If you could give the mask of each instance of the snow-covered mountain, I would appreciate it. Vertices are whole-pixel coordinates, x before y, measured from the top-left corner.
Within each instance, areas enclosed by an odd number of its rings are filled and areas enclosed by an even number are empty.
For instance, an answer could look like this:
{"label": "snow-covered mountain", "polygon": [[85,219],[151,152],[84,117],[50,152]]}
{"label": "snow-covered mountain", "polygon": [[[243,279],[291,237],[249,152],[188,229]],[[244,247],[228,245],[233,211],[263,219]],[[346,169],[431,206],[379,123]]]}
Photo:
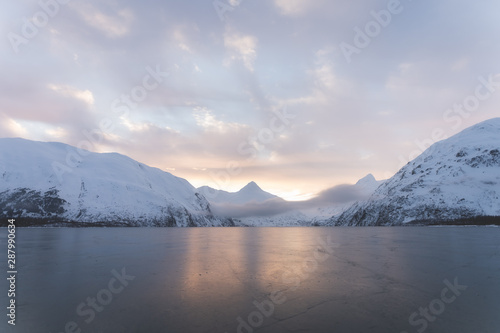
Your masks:
{"label": "snow-covered mountain", "polygon": [[[116,153],[93,153],[60,143],[37,142],[21,139],[0,139],[0,220],[5,221],[9,218],[16,218],[19,224],[26,220],[28,224],[91,223],[110,225],[208,226],[249,225],[256,226],[301,225],[397,225],[409,223],[439,223],[453,220],[500,216],[500,117],[474,125],[450,138],[434,144],[421,155],[406,165],[388,181],[378,181],[371,175],[362,178],[355,185],[341,186],[323,191],[317,197],[305,202],[288,202],[263,190],[253,181],[234,194],[205,187],[196,189],[185,180],[159,169],[153,168]],[[216,207],[239,213],[237,220],[215,216]]]}
{"label": "snow-covered mountain", "polygon": [[397,225],[411,222],[430,223],[439,223],[445,221],[465,219],[486,216],[500,216],[500,118],[494,118],[468,128],[448,139],[435,143],[421,155],[398,171],[393,177],[378,187],[369,200],[356,203],[340,215],[331,219],[330,223],[337,225]]}
{"label": "snow-covered mountain", "polygon": [[368,174],[368,175],[362,178],[356,182],[355,186],[364,194],[368,196],[369,196],[374,193],[377,188],[387,180],[376,180],[374,176],[372,174]]}
{"label": "snow-covered mountain", "polygon": [[93,153],[60,143],[36,142],[18,138],[12,139],[0,139],[0,219],[15,218],[33,223],[70,222],[102,222],[110,225],[119,224],[147,226],[209,226],[232,225],[232,220],[215,217],[211,212],[209,203],[188,181],[156,168],[149,167],[130,158],[116,153]]}
{"label": "snow-covered mountain", "polygon": [[263,190],[253,181],[252,181],[236,192],[229,192],[221,190],[217,190],[207,186],[198,187],[198,191],[205,196],[210,203],[219,204],[235,204],[240,205],[252,202],[260,203],[270,199],[278,199],[277,196]]}
{"label": "snow-covered mountain", "polygon": [[[258,215],[254,216],[238,217],[234,219],[236,225],[253,226],[300,226],[323,225],[327,224],[332,216],[339,214],[353,204],[353,201],[341,202],[333,202],[329,201],[320,194],[318,197],[305,201],[288,202],[281,199],[281,201],[265,201],[269,205],[271,204],[286,207],[285,211],[281,213],[265,216]],[[368,198],[375,190],[379,186],[385,181],[383,180],[376,180],[372,174],[368,174],[353,185],[348,185],[350,194],[355,193],[359,197]]]}

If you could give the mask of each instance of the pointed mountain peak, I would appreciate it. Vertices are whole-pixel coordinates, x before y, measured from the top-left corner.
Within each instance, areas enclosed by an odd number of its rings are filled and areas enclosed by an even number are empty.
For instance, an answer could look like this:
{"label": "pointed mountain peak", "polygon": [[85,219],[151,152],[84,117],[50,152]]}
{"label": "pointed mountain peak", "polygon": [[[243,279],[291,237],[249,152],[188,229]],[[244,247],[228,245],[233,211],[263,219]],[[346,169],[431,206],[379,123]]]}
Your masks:
{"label": "pointed mountain peak", "polygon": [[240,191],[244,189],[256,189],[261,190],[261,188],[253,181],[250,182],[241,189],[240,190]]}
{"label": "pointed mountain peak", "polygon": [[267,199],[276,198],[276,196],[263,190],[253,181],[252,181],[235,193],[239,197],[239,201],[244,202],[256,201],[259,202],[267,200]]}
{"label": "pointed mountain peak", "polygon": [[358,180],[356,184],[361,184],[372,183],[376,182],[376,180],[374,176],[371,173],[367,175],[359,180]]}
{"label": "pointed mountain peak", "polygon": [[252,181],[236,192],[228,192],[221,190],[216,190],[209,187],[205,186],[198,188],[207,198],[211,203],[224,204],[235,204],[239,205],[244,204],[251,202],[261,202],[278,197],[261,189],[254,181]]}

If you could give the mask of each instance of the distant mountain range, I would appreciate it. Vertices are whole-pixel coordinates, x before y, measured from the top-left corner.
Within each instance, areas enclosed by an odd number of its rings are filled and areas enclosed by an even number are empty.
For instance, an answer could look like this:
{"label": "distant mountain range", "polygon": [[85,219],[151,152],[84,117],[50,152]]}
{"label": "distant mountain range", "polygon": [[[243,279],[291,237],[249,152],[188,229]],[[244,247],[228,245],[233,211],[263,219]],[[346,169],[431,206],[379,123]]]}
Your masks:
{"label": "distant mountain range", "polygon": [[252,202],[263,202],[270,199],[277,199],[277,196],[262,190],[254,181],[252,181],[238,191],[236,192],[229,192],[221,190],[217,190],[207,186],[198,187],[198,191],[207,198],[209,202],[217,204],[236,204],[240,205],[245,204]]}
{"label": "distant mountain range", "polygon": [[[377,181],[372,174],[368,174],[353,185],[345,185],[340,187],[335,187],[326,190],[310,200],[304,201],[287,202],[278,197],[265,201],[261,201],[259,205],[247,203],[248,204],[238,207],[245,210],[249,205],[259,212],[259,206],[274,206],[283,207],[282,212],[269,215],[257,215],[233,218],[236,225],[251,226],[300,226],[323,225],[327,224],[333,215],[337,215],[346,209],[356,201],[349,198],[348,195],[362,198],[366,198],[370,197],[377,187],[381,185],[384,181]],[[335,191],[338,193],[336,202],[327,194]],[[337,200],[339,196],[345,200]],[[225,203],[220,201],[219,205]]]}
{"label": "distant mountain range", "polygon": [[[473,126],[450,138],[434,144],[421,155],[406,165],[387,181],[378,181],[370,174],[347,188],[326,190],[307,202],[291,203],[261,189],[255,182],[251,182],[237,192],[231,193],[204,186],[196,189],[188,181],[156,168],[152,168],[123,155],[115,153],[90,153],[62,143],[29,141],[24,139],[0,139],[0,224],[12,217],[27,225],[87,225],[168,226],[299,225],[322,225],[355,226],[468,223],[498,223],[500,212],[500,118],[495,118]],[[216,216],[213,207],[229,207],[233,209],[260,210],[255,216],[246,215],[240,219]],[[342,200],[325,204],[325,198],[337,197],[347,192],[353,198],[362,198],[356,201]],[[261,211],[272,212],[264,216]]]}

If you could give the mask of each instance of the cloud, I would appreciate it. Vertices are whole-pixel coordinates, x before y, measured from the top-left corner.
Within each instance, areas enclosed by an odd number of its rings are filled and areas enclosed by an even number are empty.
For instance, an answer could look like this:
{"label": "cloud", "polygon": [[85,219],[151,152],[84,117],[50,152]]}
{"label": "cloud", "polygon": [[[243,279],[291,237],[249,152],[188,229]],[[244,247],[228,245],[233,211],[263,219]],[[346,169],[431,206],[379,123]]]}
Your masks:
{"label": "cloud", "polygon": [[462,70],[466,69],[469,64],[469,59],[466,57],[462,57],[464,58],[461,58],[451,64],[451,71],[456,72],[462,71]]}
{"label": "cloud", "polygon": [[259,203],[255,202],[249,203],[243,205],[233,204],[211,204],[211,209],[215,215],[237,218],[259,216],[270,216],[287,212],[293,210],[293,203],[278,199],[271,199]]}
{"label": "cloud", "polygon": [[206,131],[213,131],[221,133],[226,133],[230,131],[238,130],[245,126],[240,124],[234,123],[224,122],[217,119],[212,111],[204,107],[195,107],[193,111],[193,115],[196,121],[196,124],[202,128]]}
{"label": "cloud", "polygon": [[[305,14],[306,12],[314,6],[318,6],[317,1],[303,0],[274,0],[274,4],[279,10],[282,15],[291,16],[297,16]],[[319,1],[323,2],[322,0]]]}
{"label": "cloud", "polygon": [[[12,77],[10,75],[8,80],[0,78],[0,90],[4,91],[0,96],[0,108],[8,117],[25,126],[26,122],[33,123],[37,123],[41,126],[56,127],[61,127],[66,128],[69,132],[73,132],[77,128],[92,125],[97,115],[94,110],[95,100],[93,93],[87,89],[79,89],[69,84],[56,84],[44,81],[43,79],[32,79],[21,75]],[[36,72],[31,75],[37,75],[40,74]],[[4,72],[9,73],[9,68]],[[29,95],[29,99],[24,97]]]}
{"label": "cloud", "polygon": [[107,15],[89,3],[84,3],[76,2],[71,4],[80,14],[88,25],[104,33],[108,38],[118,38],[127,35],[130,31],[131,25],[134,20],[134,15],[131,9],[127,8],[119,9],[115,15]]}
{"label": "cloud", "polygon": [[[495,28],[499,4],[491,1],[481,6],[466,2],[407,2],[404,11],[392,20],[351,63],[347,64],[338,46],[343,41],[352,43],[355,26],[363,29],[372,16],[369,12],[386,9],[387,1],[274,0],[270,2],[229,0],[234,10],[226,12],[227,20],[221,23],[211,1],[150,1],[143,3],[130,0],[105,2],[91,0],[60,6],[60,12],[15,54],[8,44],[0,60],[0,107],[3,136],[18,136],[38,140],[47,138],[75,145],[86,138],[83,133],[98,128],[100,119],[112,119],[115,130],[106,134],[98,150],[116,151],[161,168],[175,168],[175,174],[201,184],[214,182],[212,175],[226,173],[228,162],[237,161],[243,170],[222,184],[226,189],[254,180],[266,187],[295,194],[316,193],[328,186],[356,181],[360,175],[372,172],[378,177],[397,171],[401,155],[408,156],[416,147],[413,141],[428,139],[433,128],[440,127],[449,135],[456,133],[443,119],[443,112],[474,92],[478,77],[496,73],[500,51]],[[157,67],[170,71],[169,76],[124,118],[112,112],[111,102],[142,83],[146,66]],[[263,128],[268,128],[274,109],[284,107],[297,116],[287,129],[262,146],[256,159],[238,152],[238,146],[255,138]],[[22,18],[31,16],[35,8],[24,1],[10,3],[0,14],[0,31],[20,33]],[[462,127],[496,116],[499,95],[497,91],[463,122]],[[451,7],[456,15],[448,15]]]}
{"label": "cloud", "polygon": [[337,205],[361,200],[365,200],[369,197],[356,185],[338,185],[318,193],[314,198],[303,201],[286,201],[279,198],[270,199],[263,202],[251,202],[243,205],[229,204],[211,204],[213,212],[218,215],[236,218],[262,216],[271,216],[288,212],[321,207]]}
{"label": "cloud", "polygon": [[244,65],[249,71],[254,71],[254,63],[257,56],[257,48],[258,40],[255,36],[249,35],[244,35],[236,32],[228,28],[224,35],[224,45],[227,52],[227,56],[224,63],[228,65],[237,60],[241,61]]}
{"label": "cloud", "polygon": [[90,90],[80,90],[76,88],[70,86],[62,85],[48,84],[47,87],[51,90],[59,94],[72,98],[78,99],[86,103],[87,105],[92,106],[95,102],[93,94]]}
{"label": "cloud", "polygon": [[229,3],[232,7],[236,7],[240,5],[244,0],[228,0]]}
{"label": "cloud", "polygon": [[188,24],[179,25],[175,26],[172,30],[171,37],[174,43],[176,43],[178,48],[189,53],[194,53],[194,48],[191,44],[193,43],[192,38],[200,33],[198,26],[195,24],[186,25]]}
{"label": "cloud", "polygon": [[2,113],[0,113],[0,130],[2,133],[4,137],[25,137],[28,133],[26,128],[25,128],[15,120]]}
{"label": "cloud", "polygon": [[51,139],[52,140],[56,140],[61,141],[65,139],[65,138],[68,134],[67,130],[61,127],[55,127],[57,128],[52,128],[45,131],[45,132]]}

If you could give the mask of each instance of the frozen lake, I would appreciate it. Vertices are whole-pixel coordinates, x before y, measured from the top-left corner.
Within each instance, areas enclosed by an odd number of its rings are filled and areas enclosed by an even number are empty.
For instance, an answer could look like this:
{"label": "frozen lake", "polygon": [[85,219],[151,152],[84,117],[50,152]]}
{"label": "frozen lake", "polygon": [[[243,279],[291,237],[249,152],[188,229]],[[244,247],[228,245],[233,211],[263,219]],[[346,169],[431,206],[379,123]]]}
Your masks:
{"label": "frozen lake", "polygon": [[[1,332],[46,333],[75,332],[103,333],[208,332],[369,332],[374,333],[449,332],[500,333],[500,228],[486,227],[450,227],[442,228],[404,227],[364,228],[167,228],[17,229],[17,314],[15,327],[8,325],[5,313],[0,328]],[[1,304],[6,314],[8,286],[4,277],[0,286]],[[6,256],[6,228],[1,231],[1,254]]]}

